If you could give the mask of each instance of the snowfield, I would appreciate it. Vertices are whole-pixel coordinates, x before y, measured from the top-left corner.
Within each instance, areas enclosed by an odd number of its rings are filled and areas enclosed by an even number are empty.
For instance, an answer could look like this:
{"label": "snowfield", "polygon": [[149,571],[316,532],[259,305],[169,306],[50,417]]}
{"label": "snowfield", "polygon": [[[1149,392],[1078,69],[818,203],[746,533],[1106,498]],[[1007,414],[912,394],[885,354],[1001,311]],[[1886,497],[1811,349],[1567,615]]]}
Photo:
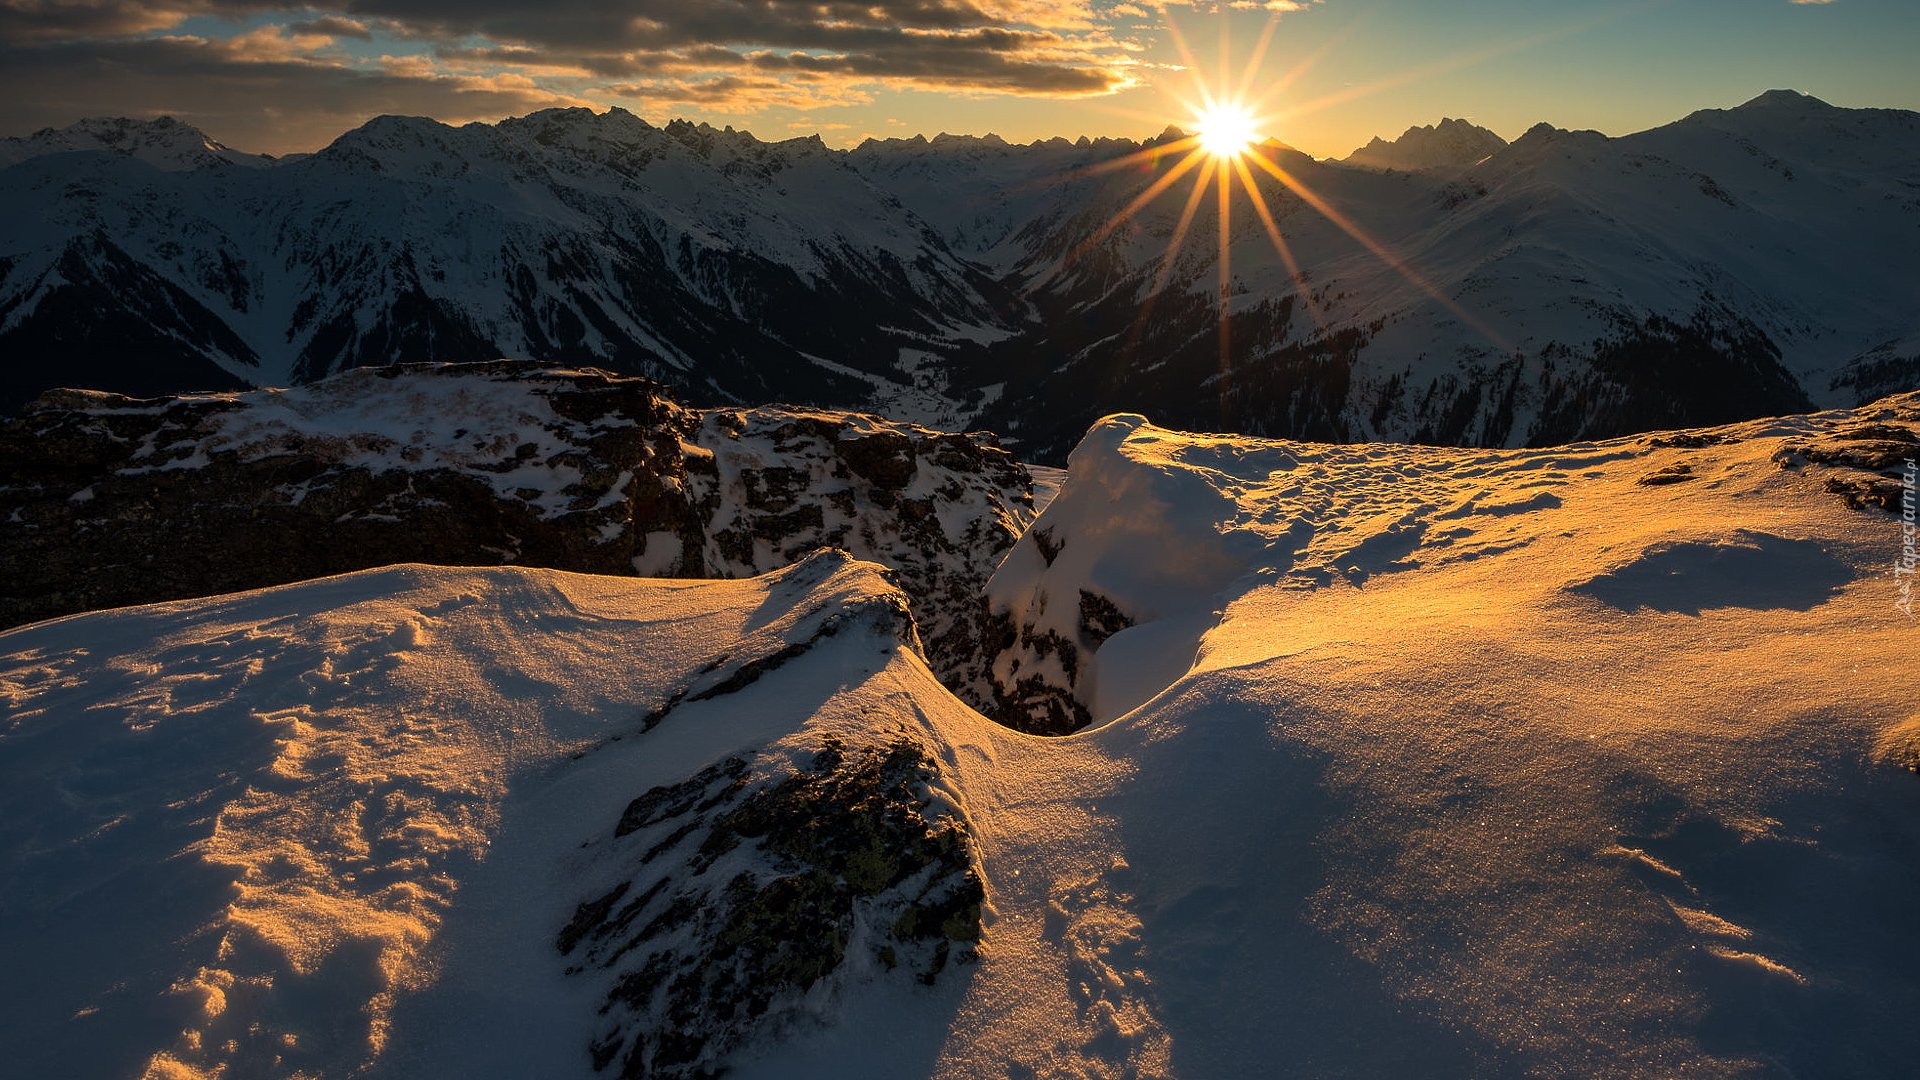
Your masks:
{"label": "snowfield", "polygon": [[986,720],[939,685],[885,568],[828,550],[746,581],[652,581],[520,568],[389,567],[250,592],[70,616],[0,633],[0,981],[0,1057],[17,1076],[487,1079],[729,1075],[749,1080],[1171,1077],[1897,1078],[1913,1073],[1908,1021],[1919,1009],[1920,779],[1913,620],[1898,604],[1920,394],[1859,409],[1530,451],[1312,444],[1169,432],[1132,415],[1102,420],[1075,451],[1062,485],[986,590],[1009,632],[994,681],[1083,711],[1090,725],[1064,739],[1029,736]]}

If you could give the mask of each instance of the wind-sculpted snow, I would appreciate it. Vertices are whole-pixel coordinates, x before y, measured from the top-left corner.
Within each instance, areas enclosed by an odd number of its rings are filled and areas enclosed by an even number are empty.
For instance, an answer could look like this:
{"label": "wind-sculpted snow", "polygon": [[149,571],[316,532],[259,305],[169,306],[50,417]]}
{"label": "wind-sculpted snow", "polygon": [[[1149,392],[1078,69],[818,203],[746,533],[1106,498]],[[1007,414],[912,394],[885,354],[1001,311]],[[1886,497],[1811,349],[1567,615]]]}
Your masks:
{"label": "wind-sculpted snow", "polygon": [[531,565],[595,573],[677,577],[743,577],[780,568],[818,547],[842,548],[898,569],[937,669],[961,692],[987,702],[979,598],[984,582],[1033,514],[1028,474],[987,435],[944,434],[862,415],[777,408],[700,413],[680,407],[652,382],[523,363],[360,369],[294,389],[148,400],[85,392],[52,393],[23,418],[0,426],[0,577],[0,626],[103,607],[258,587],[400,562]]}
{"label": "wind-sculpted snow", "polygon": [[[724,1074],[735,1080],[937,1080],[1412,1076],[1437,1080],[1752,1080],[1780,1076],[1902,1080],[1913,1072],[1907,1021],[1920,1009],[1912,899],[1920,889],[1920,705],[1912,695],[1911,514],[1920,396],[1865,407],[1535,450],[1317,444],[1174,432],[1122,414],[1088,432],[1057,495],[988,588],[1009,644],[991,674],[1038,731],[1093,720],[1067,737],[1040,737],[988,721],[935,682],[888,570],[829,551],[743,581],[651,580],[517,568],[395,567],[236,595],[73,616],[0,633],[0,948],[31,976],[0,981],[0,1057],[25,1075],[511,1080]],[[716,413],[758,455],[778,423]],[[902,468],[885,438],[842,460],[871,472]],[[823,437],[804,416],[779,438],[811,456]]]}
{"label": "wind-sculpted snow", "polygon": [[[665,989],[668,1013],[652,1018],[630,978],[601,988],[641,1012],[646,1040],[697,1039],[691,1056],[627,1051],[624,1076],[676,1076],[670,1061],[711,1071],[763,1029],[787,1026],[809,987],[877,979],[930,986],[978,940],[980,888],[960,811],[931,808],[938,767],[905,731],[816,723],[817,688],[916,646],[898,595],[875,567],[825,552],[780,575],[737,583],[645,582],[535,570],[399,567],[234,597],[86,616],[0,636],[7,919],[4,951],[20,965],[6,984],[7,1058],[23,1075],[344,1077],[378,1065],[385,1075],[414,1076],[407,1004],[439,979],[459,980],[463,954],[442,939],[475,931],[474,890],[507,889],[526,907],[508,918],[532,938],[506,950],[535,957],[494,992],[501,1010],[565,990],[560,950],[595,968],[645,960]],[[889,609],[898,617],[861,620],[819,642],[819,655],[682,705],[669,727],[649,734],[643,721],[671,690],[785,604],[795,605],[792,644],[806,644],[842,613]],[[574,910],[578,892],[641,866],[653,872],[652,895],[695,910],[633,926],[626,908],[605,926]],[[723,797],[695,808],[633,798],[653,783],[677,789],[717,747]],[[557,1076],[589,1072],[587,1009],[560,1033],[533,1031]],[[665,886],[696,849],[714,896]],[[789,955],[792,978],[770,982],[754,965]],[[748,784],[748,761],[764,749],[771,780]],[[798,770],[784,763],[783,738],[808,742]],[[670,819],[674,836],[650,857],[642,854]],[[720,986],[699,974],[735,970]]]}
{"label": "wind-sculpted snow", "polygon": [[[996,700],[1006,723],[1040,734],[1062,734],[1121,716],[1184,674],[1203,635],[1221,624],[1227,604],[1247,590],[1357,588],[1396,575],[1466,564],[1536,545],[1558,514],[1576,522],[1569,504],[1608,501],[1629,521],[1665,504],[1688,505],[1702,490],[1771,486],[1784,468],[1855,509],[1899,513],[1906,467],[1920,449],[1915,394],[1855,410],[1537,451],[1475,451],[1383,444],[1348,447],[1166,432],[1134,414],[1109,417],[1092,428],[1070,459],[1069,482],[1008,556],[989,585],[989,623],[1001,646],[992,658]],[[1857,576],[1822,543],[1731,526],[1698,535],[1683,529],[1624,558],[1590,551],[1564,567],[1606,563],[1591,576],[1554,586],[1620,606],[1669,605],[1807,608],[1818,606]],[[1497,477],[1524,477],[1520,484],[1494,485]]]}

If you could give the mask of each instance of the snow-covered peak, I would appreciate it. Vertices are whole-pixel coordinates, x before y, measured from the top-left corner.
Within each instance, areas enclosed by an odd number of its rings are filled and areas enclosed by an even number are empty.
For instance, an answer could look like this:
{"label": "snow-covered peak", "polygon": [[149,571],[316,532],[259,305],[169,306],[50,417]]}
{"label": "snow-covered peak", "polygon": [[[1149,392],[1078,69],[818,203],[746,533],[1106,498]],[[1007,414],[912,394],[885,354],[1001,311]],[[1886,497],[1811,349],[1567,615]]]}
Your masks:
{"label": "snow-covered peak", "polygon": [[1830,111],[1835,107],[1816,97],[1789,89],[1772,89],[1764,92],[1739,106],[1743,110],[1765,109],[1788,110],[1799,112]]}
{"label": "snow-covered peak", "polygon": [[1493,132],[1462,119],[1444,118],[1436,125],[1412,126],[1392,143],[1376,137],[1344,159],[1346,163],[1384,168],[1395,168],[1412,170],[1466,166],[1476,163],[1508,145],[1506,141]]}
{"label": "snow-covered peak", "polygon": [[185,171],[226,166],[266,167],[275,163],[274,157],[236,151],[214,140],[195,127],[167,115],[151,120],[124,118],[87,118],[61,129],[46,128],[30,136],[0,139],[0,167],[43,155],[83,151],[105,151],[144,162],[165,171]]}
{"label": "snow-covered peak", "polygon": [[[1626,138],[1656,142],[1670,149],[1689,143],[1725,142],[1730,137],[1747,154],[1758,152],[1811,170],[1843,169],[1883,174],[1897,185],[1920,170],[1920,113],[1897,109],[1856,109],[1835,107],[1815,97],[1791,90],[1770,90],[1732,109],[1701,109],[1674,123]],[[1896,186],[1892,198],[1899,202],[1904,186]]]}

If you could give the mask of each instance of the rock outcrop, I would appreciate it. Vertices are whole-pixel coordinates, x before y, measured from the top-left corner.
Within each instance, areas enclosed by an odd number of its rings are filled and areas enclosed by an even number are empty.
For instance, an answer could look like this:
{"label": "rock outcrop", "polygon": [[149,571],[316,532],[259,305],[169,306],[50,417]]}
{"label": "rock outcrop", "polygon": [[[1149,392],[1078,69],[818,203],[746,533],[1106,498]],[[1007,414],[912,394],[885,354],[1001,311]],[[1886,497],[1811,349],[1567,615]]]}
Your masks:
{"label": "rock outcrop", "polygon": [[729,1056],[762,1031],[793,1023],[816,984],[860,973],[932,983],[952,964],[970,959],[981,936],[983,893],[964,817],[935,792],[939,766],[920,743],[903,733],[888,745],[849,747],[827,735],[810,762],[789,770],[756,768],[740,756],[726,758],[680,783],[651,789],[632,801],[604,839],[598,861],[632,867],[612,888],[582,902],[554,940],[575,975],[605,983],[602,1027],[590,1048],[595,1068],[627,1080],[689,1080],[721,1074]]}
{"label": "rock outcrop", "polygon": [[701,412],[680,407],[658,384],[594,370],[502,362],[357,369],[301,388],[140,399],[87,391],[51,391],[0,434],[0,627],[102,608],[239,591],[396,563],[535,566],[589,573],[688,578],[749,576],[787,565],[808,551],[834,546],[897,569],[937,674],[981,702],[980,598],[985,581],[1033,515],[1030,477],[988,434],[946,434],[858,414],[768,408]]}

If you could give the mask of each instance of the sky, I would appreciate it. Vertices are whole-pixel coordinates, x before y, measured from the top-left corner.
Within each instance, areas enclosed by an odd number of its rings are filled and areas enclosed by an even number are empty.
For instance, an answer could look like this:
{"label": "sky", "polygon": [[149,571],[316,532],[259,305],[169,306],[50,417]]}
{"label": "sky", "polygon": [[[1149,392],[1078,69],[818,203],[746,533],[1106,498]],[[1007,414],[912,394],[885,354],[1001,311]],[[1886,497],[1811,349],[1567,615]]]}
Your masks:
{"label": "sky", "polygon": [[1465,118],[1512,139],[1537,122],[1620,135],[1672,121],[1698,108],[1730,108],[1770,88],[1796,89],[1840,106],[1920,109],[1920,4],[1910,0],[1232,0],[1151,5],[1138,0],[541,0],[336,0],[312,7],[272,0],[0,0],[0,135],[23,135],[90,116],[178,117],[235,149],[276,154],[313,150],[378,114],[425,115],[450,123],[491,121],[554,106],[622,107],[658,125],[676,117],[745,129],[768,141],[815,134],[840,147],[871,137],[993,133],[1017,143],[1055,136],[1148,136],[1190,120],[1207,95],[1248,100],[1263,133],[1322,157],[1344,156],[1370,139],[1449,117]]}

